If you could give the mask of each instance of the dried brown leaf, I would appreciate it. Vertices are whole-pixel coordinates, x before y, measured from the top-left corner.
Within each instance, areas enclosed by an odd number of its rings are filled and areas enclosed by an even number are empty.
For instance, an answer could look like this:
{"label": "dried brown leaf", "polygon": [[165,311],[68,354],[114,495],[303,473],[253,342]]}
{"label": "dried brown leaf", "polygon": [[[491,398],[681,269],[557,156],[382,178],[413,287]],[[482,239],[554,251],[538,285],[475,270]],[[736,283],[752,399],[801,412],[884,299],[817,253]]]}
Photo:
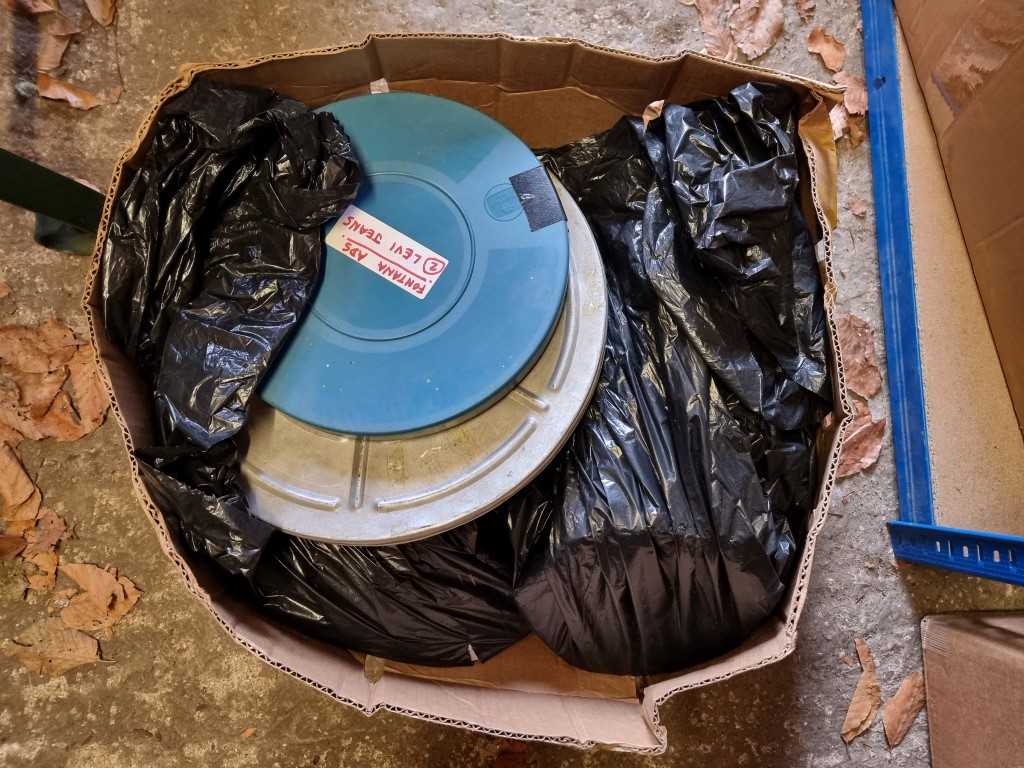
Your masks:
{"label": "dried brown leaf", "polygon": [[25,537],[28,542],[28,546],[25,551],[30,555],[52,550],[61,539],[69,537],[70,533],[65,520],[52,510],[47,508],[41,508],[35,527],[28,530]]}
{"label": "dried brown leaf", "polygon": [[3,6],[10,11],[27,15],[34,15],[51,12],[59,10],[59,6],[57,0],[2,0]]}
{"label": "dried brown leaf", "polygon": [[835,82],[846,87],[843,103],[848,113],[861,115],[866,113],[868,109],[868,102],[866,88],[866,82],[863,77],[844,71],[839,71],[832,77]]}
{"label": "dried brown leaf", "polygon": [[6,364],[26,373],[47,373],[56,370],[70,361],[81,342],[76,339],[73,331],[68,326],[52,317],[44,323],[36,327],[14,326],[0,327],[0,357]]}
{"label": "dried brown leaf", "polygon": [[0,535],[0,562],[6,562],[12,560],[25,549],[27,545],[27,541],[20,536]]}
{"label": "dried brown leaf", "polygon": [[89,110],[101,106],[107,105],[109,102],[70,83],[54,79],[44,72],[37,72],[36,79],[36,84],[39,95],[45,98],[64,101],[74,108],[82,110]]}
{"label": "dried brown leaf", "polygon": [[897,692],[886,704],[882,714],[883,725],[886,737],[891,749],[897,747],[908,733],[920,711],[924,706],[926,698],[923,673],[919,670],[907,676],[901,684]]}
{"label": "dried brown leaf", "polygon": [[881,694],[874,662],[868,646],[858,638],[855,643],[858,656],[863,670],[846,715],[841,733],[843,740],[848,743],[870,727],[874,720],[881,702]]}
{"label": "dried brown leaf", "polygon": [[845,62],[847,52],[845,46],[831,35],[827,33],[823,27],[817,26],[811,30],[808,39],[807,48],[809,52],[818,54],[826,67],[834,72],[841,70]]}
{"label": "dried brown leaf", "polygon": [[5,444],[0,446],[0,521],[34,521],[38,515],[41,501],[41,493],[26,473],[14,449]]}
{"label": "dried brown leaf", "polygon": [[244,739],[249,738],[256,733],[257,729],[254,727],[250,727],[241,732],[240,737]]}
{"label": "dried brown leaf", "polygon": [[102,382],[91,346],[85,344],[78,348],[68,365],[79,424],[85,435],[102,425],[109,407],[109,399],[107,391]]}
{"label": "dried brown leaf", "polygon": [[657,119],[661,116],[664,107],[665,99],[653,102],[646,107],[643,113],[642,118],[645,129],[649,126],[650,122]]}
{"label": "dried brown leaf", "polygon": [[851,145],[855,148],[863,142],[867,135],[863,128],[864,121],[863,118],[854,119],[851,115],[849,122],[850,139]]}
{"label": "dried brown leaf", "polygon": [[868,208],[868,202],[856,195],[851,193],[847,199],[844,207],[848,210],[855,216],[863,218],[867,214]]}
{"label": "dried brown leaf", "polygon": [[700,25],[705,45],[705,52],[717,57],[733,61],[739,59],[739,51],[736,45],[729,23],[731,13],[733,9],[734,0],[680,0],[684,4],[697,7],[700,18]]}
{"label": "dried brown leaf", "polygon": [[730,16],[729,24],[738,47],[748,59],[756,59],[766,53],[775,43],[782,33],[784,24],[784,10],[781,0],[740,0]]}
{"label": "dried brown leaf", "polygon": [[0,328],[0,357],[3,361],[4,378],[0,380],[0,425],[8,434],[13,431],[28,439],[37,440],[52,436],[61,441],[77,440],[103,423],[109,404],[107,394],[103,386],[89,345],[75,337],[70,328],[52,318],[41,326],[31,327],[8,326]]}
{"label": "dried brown leaf", "polygon": [[118,577],[114,568],[105,570],[89,563],[72,563],[60,566],[60,571],[71,578],[82,590],[71,598],[61,613],[61,619],[70,627],[92,632],[113,626],[134,607],[142,593],[126,576]]}
{"label": "dried brown leaf", "polygon": [[13,641],[7,642],[3,648],[4,654],[17,660],[29,670],[52,677],[57,677],[78,666],[100,661],[98,641],[83,632],[65,627],[59,619],[47,618],[38,621]]}
{"label": "dried brown leaf", "polygon": [[66,391],[61,391],[53,401],[44,416],[36,422],[45,436],[53,437],[60,442],[72,442],[82,437],[87,432],[82,425],[70,397]]}
{"label": "dried brown leaf", "polygon": [[104,26],[108,26],[113,22],[116,11],[116,5],[115,0],[85,0],[86,5],[90,13],[97,22]]}
{"label": "dried brown leaf", "polygon": [[840,347],[846,374],[846,385],[849,390],[866,399],[876,394],[881,386],[882,380],[878,365],[873,333],[869,323],[859,317],[847,314],[836,318]]}
{"label": "dried brown leaf", "polygon": [[843,104],[836,104],[830,111],[830,118],[832,125],[833,140],[837,141],[849,131],[849,120],[850,116]]}
{"label": "dried brown leaf", "polygon": [[36,67],[38,71],[49,72],[58,68],[61,64],[63,56],[71,40],[72,35],[61,35],[49,34],[44,39],[36,60]]}
{"label": "dried brown leaf", "polygon": [[853,659],[852,658],[848,656],[844,656],[842,660],[848,667],[853,667],[854,663],[855,663]]}
{"label": "dried brown leaf", "polygon": [[797,9],[798,13],[803,20],[807,21],[813,18],[816,10],[816,0],[797,0]]}
{"label": "dried brown leaf", "polygon": [[37,591],[49,591],[55,587],[58,563],[58,556],[54,551],[51,550],[31,555],[23,555],[24,560],[36,566],[38,573],[28,576],[28,588]]}
{"label": "dried brown leaf", "polygon": [[880,452],[882,439],[884,435],[886,420],[872,421],[872,415],[867,405],[859,401],[854,401],[855,417],[846,431],[836,477],[844,478],[865,470],[875,463]]}
{"label": "dried brown leaf", "polygon": [[60,572],[72,579],[85,594],[87,598],[104,607],[110,606],[114,601],[123,596],[123,591],[118,582],[116,572],[112,572],[89,563],[69,563],[61,566]]}

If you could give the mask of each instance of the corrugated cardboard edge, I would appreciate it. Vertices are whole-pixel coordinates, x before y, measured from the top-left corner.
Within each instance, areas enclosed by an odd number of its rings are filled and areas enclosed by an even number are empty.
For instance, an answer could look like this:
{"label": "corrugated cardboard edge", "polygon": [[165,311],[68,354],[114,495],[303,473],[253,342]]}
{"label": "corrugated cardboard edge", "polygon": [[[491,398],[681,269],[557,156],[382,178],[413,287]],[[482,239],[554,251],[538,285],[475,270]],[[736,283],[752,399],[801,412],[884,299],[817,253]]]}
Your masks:
{"label": "corrugated cardboard edge", "polygon": [[[750,65],[725,62],[693,51],[657,59],[587,44],[575,39],[558,39],[551,44],[573,46],[573,51],[598,52],[627,61],[681,64],[689,56],[739,74],[750,80],[782,78],[809,91],[817,103],[800,122],[801,139],[814,183],[811,193],[815,215],[822,234],[819,260],[826,288],[827,323],[835,367],[833,371],[834,423],[830,433],[825,433],[823,478],[796,576],[784,605],[785,620],[777,619],[767,623],[739,649],[675,677],[657,682],[644,689],[642,706],[650,728],[650,738],[634,736],[610,741],[603,733],[591,737],[584,717],[565,706],[566,719],[572,721],[575,736],[528,733],[491,727],[483,723],[421,712],[383,700],[384,692],[366,691],[371,682],[348,675],[328,685],[332,671],[321,668],[300,670],[271,659],[271,653],[290,641],[288,632],[264,620],[256,627],[232,612],[221,596],[223,613],[215,609],[213,596],[201,585],[191,566],[181,557],[139,475],[131,432],[148,436],[149,395],[137,384],[114,394],[111,371],[123,382],[132,382],[131,365],[108,341],[102,329],[98,294],[99,260],[113,205],[122,188],[125,167],[150,137],[159,107],[203,75],[258,68],[269,63],[309,56],[322,56],[360,49],[373,49],[378,40],[407,41],[493,40],[534,43],[538,41],[501,35],[372,35],[359,44],[280,54],[239,62],[184,66],[178,78],[165,87],[138,130],[134,143],[120,156],[108,189],[84,303],[104,385],[110,394],[114,416],[121,428],[132,469],[133,488],[157,534],[162,548],[179,569],[189,590],[196,595],[238,643],[269,663],[334,698],[370,714],[382,708],[420,719],[450,724],[497,736],[587,747],[601,745],[643,753],[661,753],[667,746],[667,735],[660,721],[659,705],[675,693],[725,679],[780,660],[794,651],[797,622],[804,605],[816,538],[826,519],[843,436],[852,415],[833,317],[836,293],[832,264],[832,232],[836,219],[837,200],[835,147],[828,122],[828,102],[839,99],[840,89],[803,78],[785,75]],[[345,685],[369,695],[363,703],[338,691]],[[351,661],[351,653],[329,648],[326,652]],[[590,699],[582,701],[608,706],[626,702]],[[467,696],[478,689],[463,686],[459,690]],[[422,679],[424,686],[439,685]]]}

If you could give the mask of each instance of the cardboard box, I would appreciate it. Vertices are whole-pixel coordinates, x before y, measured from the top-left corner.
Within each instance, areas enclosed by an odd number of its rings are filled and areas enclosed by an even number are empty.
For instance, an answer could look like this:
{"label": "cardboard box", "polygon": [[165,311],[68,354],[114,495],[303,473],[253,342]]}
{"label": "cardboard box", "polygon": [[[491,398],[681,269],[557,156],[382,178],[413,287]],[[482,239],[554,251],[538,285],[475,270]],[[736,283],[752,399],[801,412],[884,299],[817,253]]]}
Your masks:
{"label": "cardboard box", "polygon": [[988,614],[943,615],[924,617],[921,626],[930,743],[933,768],[1010,768],[1024,763],[1024,731],[1018,721],[1024,707],[1024,614]]}
{"label": "cardboard box", "polygon": [[[804,97],[800,130],[805,159],[802,190],[806,213],[820,240],[818,253],[825,282],[831,346],[837,348],[831,258],[831,233],[836,221],[836,158],[828,111],[838,92],[828,86],[745,65],[729,64],[695,53],[657,60],[594,47],[572,40],[538,41],[496,36],[411,36],[370,37],[361,45],[268,57],[240,63],[184,67],[179,78],[165,89],[115,169],[98,238],[102,245],[113,201],[137,165],[137,157],[150,140],[158,106],[199,78],[269,87],[316,107],[370,90],[370,84],[385,78],[391,90],[424,92],[455,99],[490,114],[534,147],[559,145],[608,128],[623,114],[639,114],[656,99],[684,102],[727,94],[734,87],[753,79],[788,84]],[[133,463],[134,487],[166,551],[178,566],[188,586],[236,640],[263,659],[342,702],[371,713],[381,708],[493,734],[584,746],[597,745],[652,753],[665,749],[666,735],[659,723],[659,705],[676,692],[717,681],[778,660],[792,652],[817,537],[825,519],[843,432],[850,412],[837,353],[832,376],[836,406],[832,426],[821,435],[822,473],[820,490],[801,559],[782,609],[741,647],[698,667],[655,679],[595,675],[567,666],[532,636],[487,663],[466,669],[443,670],[391,664],[377,683],[368,681],[359,657],[299,635],[241,604],[226,591],[217,572],[188,562],[179,543],[166,528]],[[133,366],[109,342],[104,334],[97,283],[98,247],[85,307],[128,449],[150,441],[150,398]]]}
{"label": "cardboard box", "polygon": [[[902,523],[892,523],[893,547],[901,558],[1024,584],[1024,438],[1021,431],[1024,403],[1024,263],[1020,257],[1024,234],[1024,195],[1019,194],[1024,164],[1019,128],[1024,115],[1024,5],[1017,0],[896,0],[899,99],[903,113],[902,135],[888,144],[906,155],[906,189],[879,194],[879,166],[875,166],[882,274],[910,274],[910,288],[886,297],[887,335]],[[897,242],[890,256],[884,250],[881,233],[901,205],[910,211],[910,243]],[[900,356],[905,367],[918,364],[899,342],[908,332],[919,338],[923,393],[899,371]],[[869,53],[886,42],[873,38],[866,7],[866,43]],[[909,416],[923,403],[928,435]],[[887,152],[876,138],[873,126],[873,152]],[[892,155],[880,162],[901,165]],[[881,92],[885,82],[868,86]]]}

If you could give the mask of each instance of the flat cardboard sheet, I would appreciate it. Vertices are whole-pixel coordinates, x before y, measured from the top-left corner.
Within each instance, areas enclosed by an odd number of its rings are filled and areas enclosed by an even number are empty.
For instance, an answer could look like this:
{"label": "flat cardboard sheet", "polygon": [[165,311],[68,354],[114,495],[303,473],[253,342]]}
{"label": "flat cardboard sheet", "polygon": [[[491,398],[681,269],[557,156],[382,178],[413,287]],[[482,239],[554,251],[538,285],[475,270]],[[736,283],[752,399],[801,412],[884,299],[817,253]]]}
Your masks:
{"label": "flat cardboard sheet", "polygon": [[923,367],[936,525],[1022,536],[1024,532],[1024,444],[997,353],[949,188],[924,98],[917,81],[904,38],[899,35],[901,86],[920,342]]}
{"label": "flat cardboard sheet", "polygon": [[929,733],[933,768],[1008,768],[1021,765],[1024,758],[1024,729],[1019,722],[1024,702],[1024,613],[973,614],[928,616],[923,619],[921,625]]}
{"label": "flat cardboard sheet", "polygon": [[928,109],[963,234],[1018,419],[1024,420],[1024,316],[1024,197],[1021,193],[1024,163],[1020,134],[1024,121],[1024,4],[1019,0],[896,0],[897,11],[905,32],[916,75]]}
{"label": "flat cardboard sheet", "polygon": [[371,713],[381,708],[492,734],[583,746],[599,744],[622,750],[654,753],[666,749],[665,733],[659,722],[658,705],[676,692],[714,682],[781,659],[793,651],[797,624],[806,594],[816,538],[825,522],[842,439],[851,411],[838,358],[831,259],[831,234],[836,212],[836,159],[827,109],[840,97],[836,88],[747,65],[729,63],[691,52],[659,60],[600,48],[572,40],[542,41],[496,36],[409,35],[372,37],[358,45],[225,64],[189,66],[163,92],[113,173],[85,304],[102,369],[128,449],[149,442],[150,400],[137,373],[104,335],[97,278],[100,255],[113,202],[153,133],[153,121],[160,104],[185,89],[196,76],[272,88],[316,106],[377,88],[423,92],[455,99],[492,115],[534,147],[555,146],[610,127],[623,113],[641,114],[648,103],[660,99],[686,101],[724,94],[751,79],[787,84],[803,96],[800,136],[804,154],[802,196],[809,221],[820,237],[818,252],[825,286],[835,402],[832,425],[820,435],[822,481],[801,559],[781,610],[741,647],[696,668],[654,680],[641,692],[635,678],[611,678],[570,668],[531,638],[502,653],[500,663],[450,671],[388,663],[381,677],[365,674],[363,662],[351,653],[303,637],[241,603],[227,592],[220,575],[199,563],[189,561],[148,494],[132,458],[134,488],[167,553],[182,573],[187,585],[237,641],[263,659],[340,701]]}

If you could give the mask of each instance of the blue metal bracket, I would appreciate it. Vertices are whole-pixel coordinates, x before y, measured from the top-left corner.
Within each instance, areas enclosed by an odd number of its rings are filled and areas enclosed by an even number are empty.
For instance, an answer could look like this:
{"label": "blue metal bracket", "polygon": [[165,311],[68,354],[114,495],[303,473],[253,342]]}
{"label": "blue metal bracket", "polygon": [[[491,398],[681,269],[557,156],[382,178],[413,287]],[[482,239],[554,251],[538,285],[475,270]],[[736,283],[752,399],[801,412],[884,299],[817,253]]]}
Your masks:
{"label": "blue metal bracket", "polygon": [[893,521],[888,524],[894,552],[899,559],[962,572],[982,577],[1024,585],[1024,566],[1020,560],[1024,555],[1024,538],[966,530]]}

